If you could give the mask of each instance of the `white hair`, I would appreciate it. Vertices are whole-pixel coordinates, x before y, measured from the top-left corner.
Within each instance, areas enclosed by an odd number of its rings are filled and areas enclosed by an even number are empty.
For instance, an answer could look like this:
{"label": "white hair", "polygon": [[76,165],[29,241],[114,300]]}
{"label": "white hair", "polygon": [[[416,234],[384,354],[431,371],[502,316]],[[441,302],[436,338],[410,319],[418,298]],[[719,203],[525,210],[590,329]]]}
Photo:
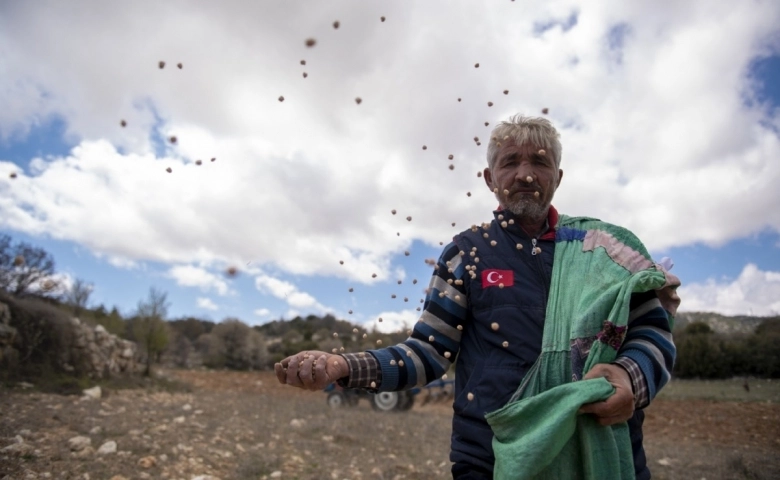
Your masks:
{"label": "white hair", "polygon": [[526,117],[519,114],[513,116],[497,125],[491,133],[487,154],[488,168],[492,171],[500,149],[499,145],[506,136],[513,140],[517,146],[529,143],[546,150],[554,159],[556,170],[560,169],[562,147],[560,140],[560,135],[550,121],[544,118],[536,117]]}

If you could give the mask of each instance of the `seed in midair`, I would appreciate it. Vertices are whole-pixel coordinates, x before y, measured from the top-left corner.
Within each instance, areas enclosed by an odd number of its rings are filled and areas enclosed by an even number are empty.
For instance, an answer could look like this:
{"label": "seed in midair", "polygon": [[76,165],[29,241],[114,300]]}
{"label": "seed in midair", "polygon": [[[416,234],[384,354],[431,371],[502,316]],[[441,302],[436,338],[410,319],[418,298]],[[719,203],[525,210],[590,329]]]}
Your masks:
{"label": "seed in midair", "polygon": [[338,21],[334,21],[333,23],[333,27],[334,29],[338,29],[340,25],[340,22]]}
{"label": "seed in midair", "polygon": [[506,221],[502,221],[500,224],[502,228],[507,228],[508,224]]}
{"label": "seed in midair", "polygon": [[172,168],[171,167],[167,167],[166,170],[169,174],[170,173],[172,172]]}
{"label": "seed in midair", "polygon": [[9,178],[13,179],[17,178],[17,173],[13,172],[12,171],[9,175]]}
{"label": "seed in midair", "polygon": [[382,340],[380,339],[376,341],[377,346],[378,345],[382,345]]}
{"label": "seed in midair", "polygon": [[461,325],[457,325],[457,329],[462,331],[463,330],[463,326]]}
{"label": "seed in midair", "polygon": [[214,158],[213,156],[210,160],[211,162],[215,162],[216,160],[215,156]]}
{"label": "seed in midair", "polygon": [[360,97],[356,97],[355,100],[356,104],[359,105],[362,103],[362,99]]}
{"label": "seed in midair", "polygon": [[365,332],[362,336],[363,339],[366,339],[367,338],[367,334]]}
{"label": "seed in midair", "polygon": [[396,294],[391,294],[391,298],[394,299],[396,298]]}
{"label": "seed in midair", "polygon": [[405,256],[409,256],[410,254],[410,252],[409,251],[405,251],[404,254]]}
{"label": "seed in midair", "polygon": [[396,215],[397,211],[394,209],[392,209],[391,212],[393,215]]}
{"label": "seed in midair", "polygon": [[422,148],[423,150],[427,150],[427,146],[425,145],[423,145]]}
{"label": "seed in midair", "polygon": [[350,310],[348,310],[348,314],[351,314],[349,315],[353,314],[353,312],[350,308]]}
{"label": "seed in midair", "polygon": [[472,401],[474,398],[474,394],[470,392],[467,395],[467,397],[468,401]]}
{"label": "seed in midair", "polygon": [[526,180],[527,183],[532,183],[533,181],[533,177],[529,175],[530,176],[527,176],[525,180]]}
{"label": "seed in midair", "polygon": [[344,265],[344,261],[342,260],[340,260],[339,263],[340,265]]}
{"label": "seed in midair", "polygon": [[312,38],[309,38],[305,40],[305,45],[310,48],[316,45],[316,39]]}
{"label": "seed in midair", "polygon": [[333,348],[332,351],[333,354],[337,354],[338,353],[338,349],[337,348]]}
{"label": "seed in midair", "polygon": [[374,389],[377,387],[375,386],[377,386],[375,381],[373,381],[370,383],[370,387]]}
{"label": "seed in midair", "polygon": [[[404,362],[403,360],[399,360],[398,363],[399,367],[403,367],[404,366]],[[407,352],[407,355],[410,356],[411,356],[411,352]]]}
{"label": "seed in midair", "polygon": [[123,128],[127,126],[127,123],[124,119],[120,121],[120,126],[123,127]]}
{"label": "seed in midair", "polygon": [[159,61],[158,64],[159,69],[163,69],[165,66],[165,62],[163,61]]}
{"label": "seed in midair", "polygon": [[387,17],[381,16],[380,19],[381,22],[385,22],[386,18]]}
{"label": "seed in midair", "polygon": [[490,101],[487,103],[488,107],[492,107],[493,106],[493,102],[491,101]]}
{"label": "seed in midair", "polygon": [[496,240],[491,240],[490,244],[492,245],[490,246],[496,246],[497,243]]}
{"label": "seed in midair", "polygon": [[451,352],[447,351],[444,352],[444,357],[446,358],[450,358],[451,356]]}
{"label": "seed in midair", "polygon": [[377,274],[376,273],[372,273],[372,278],[376,278],[377,276]]}
{"label": "seed in midair", "polygon": [[450,164],[449,167],[450,170],[454,170],[455,167],[454,164]]}
{"label": "seed in midair", "polygon": [[432,335],[431,334],[428,338],[429,342],[431,342],[431,343],[435,341],[435,337]]}
{"label": "seed in midair", "polygon": [[359,330],[357,328],[353,328],[353,333],[357,334],[358,332],[359,334]]}
{"label": "seed in midair", "polygon": [[13,266],[17,267],[22,266],[25,264],[25,259],[22,255],[18,255],[14,258],[13,265]]}
{"label": "seed in midair", "polygon": [[485,127],[486,126],[489,126],[489,122],[484,122]]}
{"label": "seed in midair", "polygon": [[535,198],[539,198],[540,194],[540,192],[539,191],[535,191],[534,194]]}
{"label": "seed in midair", "polygon": [[467,197],[471,197],[471,192],[467,192]]}
{"label": "seed in midair", "polygon": [[344,352],[345,350],[345,346],[344,348],[343,346],[339,348],[339,350],[340,352]]}
{"label": "seed in midair", "polygon": [[308,76],[307,72],[303,72],[302,74],[303,78],[307,78]]}
{"label": "seed in midair", "polygon": [[378,320],[378,322],[381,322],[379,323],[383,322],[383,318],[381,317],[379,317]]}
{"label": "seed in midair", "polygon": [[477,63],[473,66],[476,68],[479,68],[479,63]]}
{"label": "seed in midair", "polygon": [[339,336],[337,332],[334,332],[333,335],[334,338],[338,338],[338,336]]}
{"label": "seed in midair", "polygon": [[538,152],[539,155],[544,156],[546,153],[547,152],[543,149],[540,149]]}
{"label": "seed in midair", "polygon": [[507,90],[505,90],[502,92],[506,95],[508,95],[509,91]]}
{"label": "seed in midair", "polygon": [[202,161],[199,159],[197,160],[196,160],[195,164],[199,166],[202,165]]}
{"label": "seed in midair", "polygon": [[508,348],[509,344],[508,341],[504,341],[502,344],[502,345],[504,348]]}
{"label": "seed in midair", "polygon": [[182,63],[178,63],[177,66],[180,70],[181,69],[183,68],[183,64]]}
{"label": "seed in midair", "polygon": [[348,290],[351,294],[354,290],[351,286]]}
{"label": "seed in midair", "polygon": [[393,359],[391,360],[389,361],[391,362],[389,362],[391,366],[394,366],[398,363]]}
{"label": "seed in midair", "polygon": [[514,219],[510,219],[508,223],[511,225],[513,225],[515,223]]}
{"label": "seed in midair", "polygon": [[481,142],[476,142],[477,147],[478,146],[481,146]]}
{"label": "seed in midair", "polygon": [[417,284],[417,279],[413,279],[412,283],[415,284]]}
{"label": "seed in midair", "polygon": [[412,221],[412,217],[411,216],[407,216],[406,219],[408,221]]}
{"label": "seed in midair", "polygon": [[422,308],[418,307],[417,306],[416,311],[420,312],[418,311],[421,311],[421,309]]}
{"label": "seed in midair", "polygon": [[177,142],[177,138],[176,136],[173,136],[169,137],[169,142],[172,144],[176,144]]}
{"label": "seed in midair", "polygon": [[504,189],[503,191],[504,195],[508,195],[510,193],[508,189]]}
{"label": "seed in midair", "polygon": [[284,96],[279,96],[278,99],[279,102],[284,102],[285,98],[284,100]]}
{"label": "seed in midair", "polygon": [[300,59],[300,64],[305,66],[306,64],[306,62],[303,58],[301,61]]}
{"label": "seed in midair", "polygon": [[546,115],[547,113],[548,115],[549,109],[545,107],[545,108],[542,109],[542,113]]}
{"label": "seed in midair", "polygon": [[451,160],[455,159],[454,158],[454,156],[455,155],[452,154],[448,155],[448,159]]}

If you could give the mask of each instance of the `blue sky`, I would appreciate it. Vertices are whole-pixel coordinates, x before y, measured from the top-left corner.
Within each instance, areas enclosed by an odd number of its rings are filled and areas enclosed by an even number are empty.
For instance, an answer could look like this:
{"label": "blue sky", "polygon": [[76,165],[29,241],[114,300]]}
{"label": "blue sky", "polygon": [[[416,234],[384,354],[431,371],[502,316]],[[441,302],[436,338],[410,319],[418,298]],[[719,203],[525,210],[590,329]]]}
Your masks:
{"label": "blue sky", "polygon": [[[550,2],[537,6],[507,2],[491,9],[434,2],[406,7],[335,3],[313,9],[300,5],[271,5],[235,1],[222,6],[181,9],[144,2],[101,10],[68,8],[51,1],[45,8],[17,5],[0,7],[0,124],[0,232],[52,252],[65,283],[77,277],[95,284],[92,301],[130,313],[152,285],[169,293],[171,317],[193,315],[219,321],[231,315],[251,324],[299,315],[328,313],[386,330],[413,322],[431,271],[423,260],[435,257],[455,232],[488,219],[496,202],[475,172],[484,168],[486,144],[475,146],[474,135],[486,140],[495,123],[517,112],[537,116],[544,107],[562,134],[564,180],[553,203],[564,213],[593,216],[626,226],[640,236],[656,258],[671,257],[681,281],[682,309],[765,315],[780,313],[780,138],[780,44],[775,33],[780,14],[770,1],[746,6],[724,1],[642,6],[605,2]],[[154,18],[167,18],[164,28],[149,30],[146,26]],[[235,279],[223,274],[230,265],[240,269]],[[319,41],[313,49],[302,44],[309,36]],[[447,154],[454,154],[455,170],[449,171]]]}

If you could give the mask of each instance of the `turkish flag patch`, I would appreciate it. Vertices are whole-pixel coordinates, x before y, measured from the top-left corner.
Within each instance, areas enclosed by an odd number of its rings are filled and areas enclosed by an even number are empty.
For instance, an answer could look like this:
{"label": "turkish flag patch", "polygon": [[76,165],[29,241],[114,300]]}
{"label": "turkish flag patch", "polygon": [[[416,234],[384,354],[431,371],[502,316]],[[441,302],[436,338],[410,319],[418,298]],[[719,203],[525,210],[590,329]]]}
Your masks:
{"label": "turkish flag patch", "polygon": [[508,287],[513,285],[514,279],[513,270],[505,270],[489,269],[481,271],[481,279],[483,287],[490,287],[494,286],[499,287]]}

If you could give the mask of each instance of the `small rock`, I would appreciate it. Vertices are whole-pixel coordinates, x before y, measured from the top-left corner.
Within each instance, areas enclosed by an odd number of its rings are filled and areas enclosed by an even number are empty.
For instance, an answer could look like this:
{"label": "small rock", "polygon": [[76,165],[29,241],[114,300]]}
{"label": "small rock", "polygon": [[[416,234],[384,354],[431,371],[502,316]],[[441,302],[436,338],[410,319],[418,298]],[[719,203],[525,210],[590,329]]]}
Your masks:
{"label": "small rock", "polygon": [[282,476],[282,472],[277,470],[278,471],[275,471],[270,474],[270,478],[281,478]]}
{"label": "small rock", "polygon": [[117,449],[117,445],[115,441],[107,441],[98,448],[97,454],[102,455],[111,454],[116,453]]}
{"label": "small rock", "polygon": [[182,410],[186,411],[190,411],[192,408],[193,407],[189,404],[186,404],[182,406]]}
{"label": "small rock", "polygon": [[292,419],[290,423],[290,426],[294,428],[302,428],[305,422],[301,419]]}
{"label": "small rock", "polygon": [[32,445],[25,443],[13,443],[9,445],[0,449],[0,452],[9,454],[22,456],[29,455],[34,451],[34,447]]}
{"label": "small rock", "polygon": [[192,477],[192,479],[190,480],[221,480],[220,478],[215,476],[209,475],[197,475],[199,476]]}
{"label": "small rock", "polygon": [[80,451],[87,447],[91,446],[91,440],[89,437],[81,436],[77,436],[69,439],[68,444],[71,451]]}
{"label": "small rock", "polygon": [[155,457],[153,456],[147,456],[139,459],[138,464],[141,468],[151,468],[155,466],[157,462]]}
{"label": "small rock", "polygon": [[88,446],[79,451],[72,452],[71,455],[76,458],[91,458],[95,453],[95,449],[90,446]]}
{"label": "small rock", "polygon": [[173,422],[176,423],[183,423],[185,422],[185,418],[184,416],[180,416],[173,419]]}
{"label": "small rock", "polygon": [[100,399],[102,394],[101,390],[102,389],[98,386],[92,388],[83,390],[82,394],[83,393],[85,397],[93,399]]}
{"label": "small rock", "polygon": [[29,429],[23,429],[19,431],[18,436],[25,437],[30,437],[32,433]]}
{"label": "small rock", "polygon": [[669,466],[671,465],[671,461],[670,459],[665,457],[656,461],[660,465],[665,466]]}
{"label": "small rock", "polygon": [[33,384],[26,382],[20,382],[17,384],[20,388],[25,389],[33,388],[34,386]]}
{"label": "small rock", "polygon": [[99,434],[102,432],[102,427],[98,426],[94,426],[89,432],[89,433],[94,435]]}
{"label": "small rock", "polygon": [[111,476],[110,480],[128,480],[127,478],[121,475],[116,475],[112,477]]}

